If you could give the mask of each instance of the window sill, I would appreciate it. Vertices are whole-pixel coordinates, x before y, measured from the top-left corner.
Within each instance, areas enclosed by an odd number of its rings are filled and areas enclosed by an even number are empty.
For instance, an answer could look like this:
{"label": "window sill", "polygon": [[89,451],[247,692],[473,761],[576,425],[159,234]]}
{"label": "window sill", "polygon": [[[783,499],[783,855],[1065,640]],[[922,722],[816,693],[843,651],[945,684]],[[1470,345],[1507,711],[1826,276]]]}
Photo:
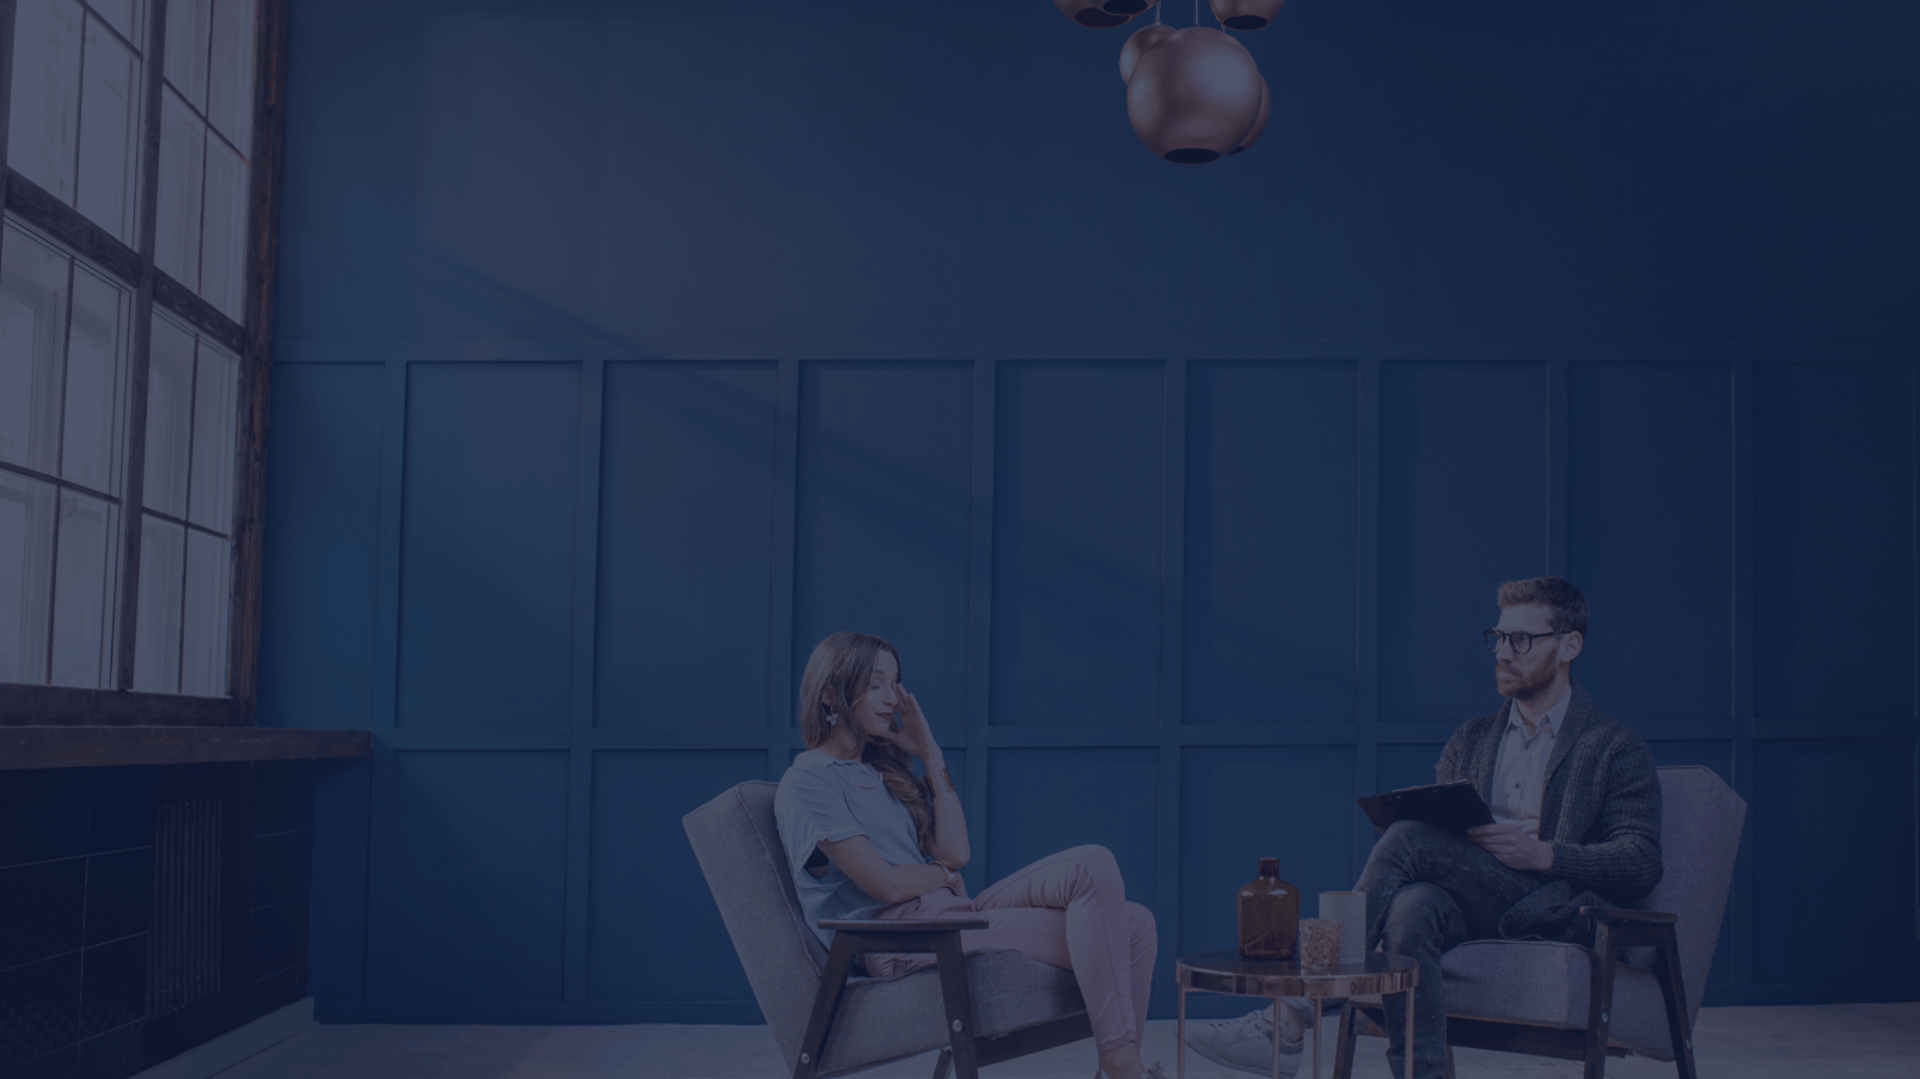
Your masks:
{"label": "window sill", "polygon": [[371,732],[367,730],[302,729],[171,726],[0,726],[0,770],[117,766],[147,764],[167,765],[274,760],[362,758],[371,755]]}

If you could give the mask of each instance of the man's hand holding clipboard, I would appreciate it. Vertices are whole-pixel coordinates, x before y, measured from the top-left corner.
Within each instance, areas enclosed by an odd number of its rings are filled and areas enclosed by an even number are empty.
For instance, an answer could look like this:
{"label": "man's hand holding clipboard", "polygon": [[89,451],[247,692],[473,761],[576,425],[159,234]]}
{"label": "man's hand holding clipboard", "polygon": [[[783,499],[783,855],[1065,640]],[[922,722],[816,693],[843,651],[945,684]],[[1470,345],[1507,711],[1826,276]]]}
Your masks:
{"label": "man's hand holding clipboard", "polygon": [[1492,812],[1467,779],[1450,783],[1411,787],[1356,799],[1357,803],[1380,833],[1398,820],[1415,820],[1464,834],[1469,828],[1495,823]]}

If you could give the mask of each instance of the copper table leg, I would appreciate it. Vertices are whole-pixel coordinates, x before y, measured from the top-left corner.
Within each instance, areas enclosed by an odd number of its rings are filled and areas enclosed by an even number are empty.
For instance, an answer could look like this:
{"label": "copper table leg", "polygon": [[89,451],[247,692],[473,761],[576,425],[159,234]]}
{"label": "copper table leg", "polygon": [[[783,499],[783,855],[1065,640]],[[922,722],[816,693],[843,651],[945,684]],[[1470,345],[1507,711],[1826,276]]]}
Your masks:
{"label": "copper table leg", "polygon": [[1280,1010],[1283,1005],[1281,998],[1273,998],[1274,1018],[1272,1025],[1273,1046],[1272,1067],[1272,1079],[1281,1079],[1280,1059],[1281,1043],[1281,1035]]}
{"label": "copper table leg", "polygon": [[1177,988],[1176,1051],[1176,1079],[1184,1079],[1184,1070],[1186,1006],[1188,990],[1186,984],[1179,984]]}
{"label": "copper table leg", "polygon": [[1314,1060],[1313,1073],[1314,1079],[1320,1079],[1321,1042],[1322,998],[1314,997],[1312,1001],[1313,1005],[1313,1020]]}

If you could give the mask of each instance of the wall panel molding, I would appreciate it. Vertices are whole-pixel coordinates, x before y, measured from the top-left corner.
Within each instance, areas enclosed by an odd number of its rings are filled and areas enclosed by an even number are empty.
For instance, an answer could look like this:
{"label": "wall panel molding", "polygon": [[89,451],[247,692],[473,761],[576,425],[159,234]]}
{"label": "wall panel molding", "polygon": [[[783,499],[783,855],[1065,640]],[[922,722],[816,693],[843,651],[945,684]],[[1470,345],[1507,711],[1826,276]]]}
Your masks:
{"label": "wall panel molding", "polygon": [[[1120,349],[1082,367],[1043,350],[874,357],[861,348],[815,362],[798,345],[719,363],[681,365],[687,378],[758,371],[768,380],[763,481],[767,556],[715,555],[714,567],[743,568],[766,592],[742,638],[765,674],[753,677],[766,719],[676,709],[670,722],[622,722],[594,688],[606,686],[608,662],[630,662],[631,648],[608,650],[608,559],[630,558],[637,540],[606,541],[616,513],[629,513],[624,537],[673,528],[685,512],[699,512],[698,486],[634,516],[611,481],[618,380],[657,361],[549,347],[543,362],[579,373],[569,398],[567,718],[559,725],[476,726],[454,713],[438,721],[395,726],[402,626],[400,564],[410,489],[402,450],[420,431],[408,429],[410,370],[528,357],[497,343],[405,358],[412,347],[302,351],[297,384],[330,385],[335,362],[378,400],[330,400],[372,424],[378,452],[360,451],[353,511],[373,530],[365,558],[340,560],[341,586],[370,596],[369,722],[376,750],[365,785],[365,992],[357,1000],[358,968],[329,977],[316,955],[316,985],[338,987],[317,1008],[330,1021],[754,1021],[750,999],[710,988],[678,1000],[669,984],[643,986],[635,957],[673,950],[607,922],[620,822],[638,813],[622,799],[649,798],[647,842],[676,858],[678,815],[716,794],[734,776],[777,778],[803,743],[793,723],[791,693],[810,643],[812,611],[842,602],[799,587],[804,571],[847,576],[852,562],[799,559],[806,513],[843,512],[809,470],[839,452],[856,472],[900,440],[920,432],[879,437],[868,446],[860,411],[896,400],[889,386],[938,386],[954,412],[926,451],[941,460],[937,484],[965,483],[947,507],[885,542],[947,552],[954,610],[881,596],[878,615],[830,614],[899,624],[863,626],[902,639],[910,674],[928,645],[953,650],[951,684],[928,707],[962,788],[976,857],[966,873],[974,890],[1016,866],[1011,861],[1078,842],[1109,842],[1156,908],[1167,958],[1220,943],[1217,901],[1183,859],[1233,859],[1199,838],[1230,790],[1207,779],[1224,761],[1305,798],[1273,837],[1317,884],[1358,873],[1374,838],[1349,799],[1394,784],[1431,781],[1432,761],[1465,714],[1495,707],[1475,619],[1492,617],[1492,584],[1476,580],[1454,603],[1460,615],[1384,631],[1394,591],[1440,586],[1388,566],[1425,542],[1470,559],[1484,533],[1471,513],[1456,526],[1407,517],[1407,498],[1429,498],[1448,484],[1499,505],[1496,475],[1464,449],[1482,426],[1498,422],[1502,455],[1538,454],[1526,495],[1531,569],[1560,564],[1590,591],[1595,609],[1593,655],[1616,639],[1633,642],[1587,668],[1600,706],[1627,720],[1671,763],[1705,763],[1726,775],[1751,806],[1720,954],[1707,991],[1710,1004],[1902,999],[1920,992],[1896,976],[1855,982],[1762,956],[1764,940],[1778,939],[1779,904],[1755,903],[1759,888],[1779,889],[1820,849],[1774,836],[1806,791],[1789,779],[1756,783],[1757,765],[1788,776],[1802,747],[1838,759],[1872,761],[1919,787],[1920,724],[1909,707],[1756,717],[1755,594],[1777,586],[1755,562],[1755,379],[1818,380],[1859,367],[1794,363],[1710,348],[1549,349],[1511,345],[1470,353],[1326,346],[1240,356],[1233,347],[1139,357]],[[1055,717],[993,660],[994,625],[1031,597],[1008,583],[1002,517],[1029,458],[1008,436],[1012,395],[1039,371],[1067,388],[1080,373],[1148,371],[1152,392],[1139,398],[1062,391],[1047,406],[1045,438],[1089,437],[1137,447],[1143,437],[1151,489],[1143,656],[1149,690],[1116,721],[1093,716]],[[1348,664],[1351,695],[1304,697],[1300,686],[1276,684],[1273,696],[1310,703],[1261,716],[1258,681],[1228,672],[1249,705],[1191,706],[1214,689],[1192,679],[1221,677],[1192,653],[1203,542],[1194,514],[1220,496],[1205,473],[1220,414],[1202,406],[1220,373],[1278,372],[1275,413],[1244,407],[1258,395],[1229,394],[1242,426],[1292,412],[1294,425],[1325,423],[1327,465],[1351,500],[1336,507],[1352,523],[1328,588],[1354,603],[1335,634],[1352,639],[1336,656],[1313,661]],[[415,786],[394,764],[422,753],[484,771],[528,754],[554,754],[560,778],[555,839],[563,851],[557,1000],[395,1001],[391,980],[402,967],[418,995],[418,938],[395,934],[394,911],[409,886]],[[1440,639],[1464,664],[1458,704],[1420,719],[1424,690],[1405,682],[1396,715],[1382,716],[1383,663],[1395,640]],[[1288,513],[1325,516],[1281,471],[1230,477],[1232,498],[1279,500],[1234,528],[1287,527]],[[1890,886],[1915,889],[1920,807],[1880,838],[1895,849]],[[685,410],[655,424],[654,461],[683,452],[695,463],[702,428]],[[285,450],[308,474],[336,433],[326,422],[277,425],[300,443]],[[1331,620],[1294,601],[1252,604],[1250,616],[1284,622],[1293,633],[1321,630]],[[299,613],[269,594],[270,657],[300,647]],[[1714,647],[1678,652],[1686,637],[1663,638],[1659,649],[1640,646],[1669,627],[1709,625]],[[1901,446],[1920,442],[1910,364],[1903,382]],[[267,701],[317,682],[325,665],[284,666],[291,683],[268,689]],[[1351,397],[1313,397],[1333,386],[1292,374],[1335,372],[1352,380]],[[1521,401],[1540,401],[1537,418],[1516,426],[1504,419]],[[674,894],[676,910],[706,899],[700,885]],[[1804,409],[1801,422],[1819,432],[1840,421]],[[1920,585],[1902,546],[1903,596]],[[1772,678],[1819,679],[1818,669],[1774,670]],[[702,617],[691,598],[664,625]],[[1906,747],[1891,765],[1871,741]],[[1318,443],[1304,437],[1277,452],[1300,455]],[[1466,564],[1451,557],[1431,560],[1434,575]],[[881,501],[923,497],[908,482]],[[301,408],[299,395],[276,394],[277,410]],[[614,781],[607,762],[648,777]],[[1335,847],[1313,847],[1337,817]],[[698,704],[698,680],[671,691]],[[1920,925],[1877,926],[1875,933],[1920,932]],[[330,831],[329,858],[343,857],[341,835]],[[1672,656],[1706,669],[1666,670]],[[836,405],[807,395],[856,393]],[[726,951],[723,933],[696,946]],[[1723,550],[1699,577],[1693,563]]]}

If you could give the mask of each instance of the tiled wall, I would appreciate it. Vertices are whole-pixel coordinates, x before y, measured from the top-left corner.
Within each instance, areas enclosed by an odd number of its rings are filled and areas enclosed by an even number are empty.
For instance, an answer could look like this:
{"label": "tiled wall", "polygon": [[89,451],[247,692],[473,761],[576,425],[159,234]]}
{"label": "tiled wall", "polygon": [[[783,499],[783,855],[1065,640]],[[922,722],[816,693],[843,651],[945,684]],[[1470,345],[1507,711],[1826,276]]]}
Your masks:
{"label": "tiled wall", "polygon": [[[122,1079],[186,1047],[162,1049],[149,1040],[147,965],[152,912],[155,804],[158,786],[184,769],[129,767],[0,772],[0,1077],[7,1079]],[[308,889],[311,876],[312,774],[306,761],[223,766],[219,773],[241,780],[238,791],[254,790],[251,805],[234,808],[253,819],[250,900],[226,916],[250,920],[249,984],[229,1026],[264,1014],[306,995]]]}
{"label": "tiled wall", "polygon": [[157,768],[114,768],[0,772],[0,943],[0,1074],[8,1077],[123,1076],[138,1070],[142,1063],[148,925],[151,907],[154,797]]}
{"label": "tiled wall", "polygon": [[256,798],[248,1018],[256,1018],[307,995],[309,903],[312,863],[313,783],[309,762],[269,762],[256,766]]}

